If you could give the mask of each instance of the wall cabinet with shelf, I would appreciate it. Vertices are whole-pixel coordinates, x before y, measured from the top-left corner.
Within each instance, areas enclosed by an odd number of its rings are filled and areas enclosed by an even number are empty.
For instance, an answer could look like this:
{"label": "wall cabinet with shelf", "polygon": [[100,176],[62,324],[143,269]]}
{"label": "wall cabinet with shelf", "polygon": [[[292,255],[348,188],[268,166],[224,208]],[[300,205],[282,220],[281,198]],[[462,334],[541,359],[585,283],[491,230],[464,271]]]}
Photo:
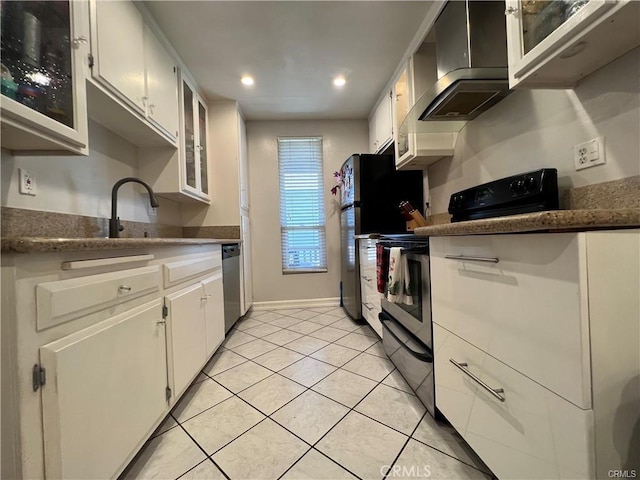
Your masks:
{"label": "wall cabinet with shelf", "polygon": [[92,55],[91,76],[94,82],[90,83],[90,116],[138,146],[157,145],[176,145],[178,134],[178,96],[177,63],[151,29],[134,3],[128,0],[109,2],[95,0],[91,2],[91,45]]}
{"label": "wall cabinet with shelf", "polygon": [[407,64],[394,83],[393,94],[393,115],[395,138],[396,169],[412,169],[423,170],[443,157],[453,156],[457,133],[449,132],[415,133],[403,130],[400,126],[418,98],[437,81],[437,73],[435,53],[435,44],[427,39],[414,54],[407,60]]}
{"label": "wall cabinet with shelf", "polygon": [[509,88],[571,88],[584,77],[640,44],[640,4],[632,0],[603,1],[597,0],[581,0],[538,2],[530,0],[506,0],[506,11],[509,73]]}
{"label": "wall cabinet with shelf", "polygon": [[[640,231],[634,230],[600,232],[440,237],[430,239],[436,395],[436,405],[499,479],[526,476],[530,478],[606,478],[612,469],[637,469],[640,441],[633,431],[640,421],[639,409],[626,407],[640,404],[640,392],[634,386],[640,373],[640,355],[637,348],[640,312],[637,296],[640,284],[637,265],[640,260]],[[610,354],[614,344],[617,354]]]}
{"label": "wall cabinet with shelf", "polygon": [[140,165],[140,175],[149,182],[157,195],[169,198],[175,201],[184,202],[210,203],[211,199],[209,191],[210,185],[209,171],[208,124],[207,106],[193,84],[181,72],[180,87],[180,144],[178,149],[157,147],[144,148],[139,150]]}
{"label": "wall cabinet with shelf", "polygon": [[2,49],[2,84],[1,107],[2,147],[19,152],[59,152],[86,155],[88,151],[87,103],[84,66],[89,50],[89,34],[88,11],[86,2],[49,2],[13,1],[2,3],[1,35]]}
{"label": "wall cabinet with shelf", "polygon": [[[203,245],[154,247],[122,251],[67,252],[34,254],[2,254],[3,319],[2,352],[3,404],[1,478],[117,478],[225,338],[220,244]],[[48,307],[44,313],[55,313],[41,316],[43,305]],[[73,261],[74,269],[64,268]]]}

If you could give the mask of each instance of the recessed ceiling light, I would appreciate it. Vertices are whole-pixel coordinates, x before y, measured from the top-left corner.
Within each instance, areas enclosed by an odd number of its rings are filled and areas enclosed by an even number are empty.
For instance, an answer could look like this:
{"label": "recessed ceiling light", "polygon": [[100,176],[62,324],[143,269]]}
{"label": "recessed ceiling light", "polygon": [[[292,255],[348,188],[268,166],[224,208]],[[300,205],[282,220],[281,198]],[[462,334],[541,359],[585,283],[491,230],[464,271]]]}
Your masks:
{"label": "recessed ceiling light", "polygon": [[346,84],[346,80],[344,77],[340,76],[341,77],[336,77],[333,81],[334,85],[340,87],[345,85]]}
{"label": "recessed ceiling light", "polygon": [[249,86],[254,84],[254,79],[250,76],[246,75],[241,78],[242,85],[243,84]]}

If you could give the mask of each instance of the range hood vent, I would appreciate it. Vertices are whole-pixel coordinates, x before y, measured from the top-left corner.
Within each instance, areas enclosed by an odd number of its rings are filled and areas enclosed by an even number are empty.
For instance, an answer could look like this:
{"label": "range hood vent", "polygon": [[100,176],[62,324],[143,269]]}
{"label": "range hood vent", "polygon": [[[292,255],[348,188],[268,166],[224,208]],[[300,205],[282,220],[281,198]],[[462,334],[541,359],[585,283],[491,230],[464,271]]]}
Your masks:
{"label": "range hood vent", "polygon": [[458,132],[468,121],[478,116],[510,93],[508,81],[505,2],[470,0],[449,0],[435,23],[435,46],[438,80],[417,101],[401,125],[399,133]]}

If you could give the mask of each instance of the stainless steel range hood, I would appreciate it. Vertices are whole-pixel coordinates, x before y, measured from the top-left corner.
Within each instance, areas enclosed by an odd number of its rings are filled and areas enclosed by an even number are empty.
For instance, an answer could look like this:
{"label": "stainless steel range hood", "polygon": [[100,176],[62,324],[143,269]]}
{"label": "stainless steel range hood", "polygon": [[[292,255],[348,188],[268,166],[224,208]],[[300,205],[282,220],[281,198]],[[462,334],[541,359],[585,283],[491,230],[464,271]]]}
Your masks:
{"label": "stainless steel range hood", "polygon": [[418,99],[400,127],[400,133],[441,132],[458,132],[466,123],[494,105],[510,93],[508,83],[505,4],[499,1],[449,0],[434,24],[438,81]]}

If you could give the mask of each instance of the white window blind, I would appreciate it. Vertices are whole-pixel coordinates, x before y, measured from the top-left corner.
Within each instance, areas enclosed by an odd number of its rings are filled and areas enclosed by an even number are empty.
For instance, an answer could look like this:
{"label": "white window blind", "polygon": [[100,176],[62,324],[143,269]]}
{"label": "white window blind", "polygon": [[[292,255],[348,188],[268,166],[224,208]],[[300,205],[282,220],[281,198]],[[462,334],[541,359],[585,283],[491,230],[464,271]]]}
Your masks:
{"label": "white window blind", "polygon": [[278,137],[279,178],[280,182],[280,207],[282,250],[282,268],[284,273],[327,272],[327,267],[324,199],[322,144],[322,137]]}

